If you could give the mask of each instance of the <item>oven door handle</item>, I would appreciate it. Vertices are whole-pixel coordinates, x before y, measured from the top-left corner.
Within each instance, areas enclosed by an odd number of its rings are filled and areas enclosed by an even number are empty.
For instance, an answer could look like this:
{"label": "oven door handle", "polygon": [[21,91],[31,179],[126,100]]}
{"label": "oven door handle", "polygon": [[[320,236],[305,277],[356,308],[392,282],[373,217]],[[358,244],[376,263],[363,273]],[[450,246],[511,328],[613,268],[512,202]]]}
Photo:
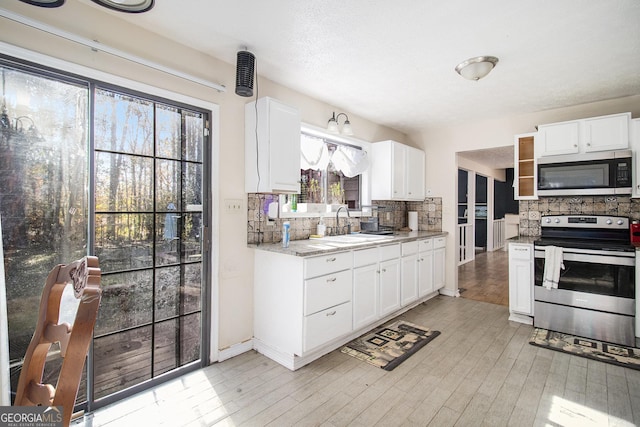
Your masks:
{"label": "oven door handle", "polygon": [[[623,257],[603,255],[584,254],[580,254],[568,252],[563,252],[563,260],[587,263],[593,263],[626,266],[635,266],[635,258],[629,257]],[[544,259],[545,255],[544,251],[536,250],[534,253],[534,257],[538,259]]]}

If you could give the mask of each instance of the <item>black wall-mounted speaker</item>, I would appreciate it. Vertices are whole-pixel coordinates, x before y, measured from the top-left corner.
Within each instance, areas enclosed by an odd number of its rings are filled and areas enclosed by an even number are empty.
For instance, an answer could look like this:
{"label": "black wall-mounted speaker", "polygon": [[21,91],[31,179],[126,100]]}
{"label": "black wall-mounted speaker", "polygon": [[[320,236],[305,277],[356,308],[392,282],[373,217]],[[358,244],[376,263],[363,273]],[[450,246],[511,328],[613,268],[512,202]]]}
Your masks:
{"label": "black wall-mounted speaker", "polygon": [[237,56],[236,83],[235,93],[240,96],[247,97],[253,96],[254,71],[255,63],[255,57],[251,52],[245,51],[238,51]]}

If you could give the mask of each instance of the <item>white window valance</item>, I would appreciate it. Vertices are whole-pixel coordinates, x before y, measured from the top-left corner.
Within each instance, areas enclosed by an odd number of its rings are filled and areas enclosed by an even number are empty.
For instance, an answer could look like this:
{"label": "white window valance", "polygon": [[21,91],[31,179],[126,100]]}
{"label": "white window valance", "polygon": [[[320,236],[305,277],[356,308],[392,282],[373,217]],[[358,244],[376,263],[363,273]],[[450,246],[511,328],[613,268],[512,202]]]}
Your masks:
{"label": "white window valance", "polygon": [[325,170],[331,161],[336,170],[340,171],[348,178],[354,177],[366,171],[369,165],[367,153],[363,150],[348,146],[339,144],[334,144],[335,150],[331,155],[328,144],[324,139],[302,134],[301,137],[301,169]]}
{"label": "white window valance", "polygon": [[367,154],[364,150],[356,149],[352,147],[339,145],[330,160],[336,169],[341,171],[346,177],[354,177],[366,171],[369,165]]}
{"label": "white window valance", "polygon": [[301,136],[301,169],[305,170],[309,169],[318,170],[323,170],[327,168],[330,160],[330,155],[327,144],[322,139],[303,134]]}

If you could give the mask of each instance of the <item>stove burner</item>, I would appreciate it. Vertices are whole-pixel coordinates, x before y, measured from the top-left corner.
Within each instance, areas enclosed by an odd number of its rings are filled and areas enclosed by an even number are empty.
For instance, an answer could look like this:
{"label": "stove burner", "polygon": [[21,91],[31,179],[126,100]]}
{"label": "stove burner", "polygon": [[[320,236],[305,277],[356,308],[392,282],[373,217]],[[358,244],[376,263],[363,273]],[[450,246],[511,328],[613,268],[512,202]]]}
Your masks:
{"label": "stove burner", "polygon": [[609,251],[628,252],[633,252],[636,248],[632,245],[626,242],[613,242],[593,240],[577,239],[555,239],[543,238],[534,241],[534,246],[538,248],[546,246],[556,246],[565,248],[588,249]]}
{"label": "stove burner", "polygon": [[586,216],[563,215],[543,217],[541,223],[541,238],[534,242],[536,248],[551,245],[565,248],[599,250],[604,251],[632,252],[636,248],[630,243],[629,220],[625,217],[596,215]]}

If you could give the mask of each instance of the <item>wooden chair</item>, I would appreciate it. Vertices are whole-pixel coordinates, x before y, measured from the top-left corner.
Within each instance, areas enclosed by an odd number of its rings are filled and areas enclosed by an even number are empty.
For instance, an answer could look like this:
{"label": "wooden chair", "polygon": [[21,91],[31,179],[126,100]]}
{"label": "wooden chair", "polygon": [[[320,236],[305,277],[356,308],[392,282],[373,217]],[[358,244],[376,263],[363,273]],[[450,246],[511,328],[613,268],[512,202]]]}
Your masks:
{"label": "wooden chair", "polygon": [[[102,276],[97,257],[88,256],[66,265],[59,265],[52,269],[47,278],[41,297],[37,326],[26,352],[17,388],[14,406],[61,406],[63,410],[63,426],[69,426],[81,378],[85,360],[93,334],[94,326],[101,298],[100,280]],[[60,352],[63,360],[56,386],[49,384],[42,384],[45,363],[51,346],[55,342],[60,342]],[[73,325],[60,322],[61,297],[68,282],[73,284],[75,298],[80,300]]]}

